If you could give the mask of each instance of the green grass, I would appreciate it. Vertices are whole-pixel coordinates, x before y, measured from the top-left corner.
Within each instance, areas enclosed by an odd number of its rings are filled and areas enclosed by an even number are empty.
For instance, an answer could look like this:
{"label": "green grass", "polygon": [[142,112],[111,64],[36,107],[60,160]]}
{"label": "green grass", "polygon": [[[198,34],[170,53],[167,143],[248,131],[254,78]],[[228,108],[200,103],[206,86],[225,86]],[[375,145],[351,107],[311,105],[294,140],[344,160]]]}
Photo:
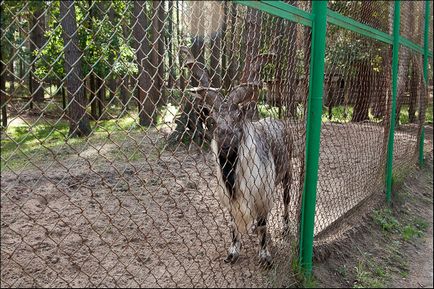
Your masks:
{"label": "green grass", "polygon": [[380,226],[382,230],[388,233],[400,234],[404,241],[409,241],[413,239],[423,237],[428,227],[428,222],[423,219],[419,217],[414,217],[408,220],[401,222],[398,221],[390,208],[384,208],[379,210],[375,210],[373,213],[373,218],[374,222]]}
{"label": "green grass", "polygon": [[385,208],[380,210],[375,210],[373,213],[373,219],[375,223],[379,225],[382,229],[383,231],[390,232],[395,232],[399,231],[401,225],[398,220],[394,217],[391,209],[389,208]]}
{"label": "green grass", "polygon": [[[90,136],[82,138],[71,138],[68,136],[69,126],[67,122],[63,120],[55,123],[50,123],[44,120],[33,123],[20,122],[16,124],[12,122],[8,127],[1,142],[1,171],[7,168],[15,170],[22,168],[30,161],[36,163],[52,158],[61,159],[72,154],[77,154],[82,151],[80,147],[89,141],[93,144],[101,143],[110,138],[111,142],[116,142],[120,143],[127,138],[128,131],[138,131],[142,129],[136,122],[137,118],[130,116],[126,116],[122,118],[113,120],[92,121],[91,124],[93,131]],[[136,151],[133,151],[128,159],[135,159],[139,157]]]}
{"label": "green grass", "polygon": [[372,269],[369,269],[370,265],[367,265],[365,261],[360,261],[355,269],[356,274],[355,279],[356,279],[353,288],[384,288],[385,286],[383,279],[385,278],[386,274],[384,268],[376,266]]}
{"label": "green grass", "polygon": [[[408,109],[409,109],[409,105],[402,105],[401,108],[400,115],[399,124],[403,125],[404,124],[408,124],[410,123]],[[425,123],[430,124],[434,123],[433,122],[433,108],[432,104],[429,104],[426,109],[425,116]],[[420,112],[416,111],[415,116],[416,124],[418,121],[419,113]]]}
{"label": "green grass", "polygon": [[353,107],[349,106],[337,106],[332,108],[332,117],[333,118],[329,119],[328,109],[327,107],[323,107],[322,117],[322,121],[324,122],[328,122],[330,121],[335,122],[346,123],[350,122],[352,117],[353,111]]}
{"label": "green grass", "polygon": [[420,218],[417,217],[412,220],[410,224],[403,226],[401,234],[402,234],[402,238],[406,241],[408,241],[415,238],[419,238],[423,236],[426,232],[429,225],[426,221]]}
{"label": "green grass", "polygon": [[[346,123],[351,122],[352,117],[353,113],[353,106],[346,106],[340,105],[342,106],[336,106],[332,108],[332,117],[333,118],[329,119],[328,111],[328,107],[323,106],[322,115],[322,122],[328,122],[330,121],[335,122]],[[400,124],[409,124],[409,115],[408,113],[409,105],[402,105],[400,115]],[[427,106],[425,123],[429,124],[433,124],[433,108],[432,104]],[[373,122],[378,122],[382,120],[377,118],[372,114],[372,107],[369,111],[369,120]],[[418,113],[416,110],[415,118],[417,123],[418,119]]]}

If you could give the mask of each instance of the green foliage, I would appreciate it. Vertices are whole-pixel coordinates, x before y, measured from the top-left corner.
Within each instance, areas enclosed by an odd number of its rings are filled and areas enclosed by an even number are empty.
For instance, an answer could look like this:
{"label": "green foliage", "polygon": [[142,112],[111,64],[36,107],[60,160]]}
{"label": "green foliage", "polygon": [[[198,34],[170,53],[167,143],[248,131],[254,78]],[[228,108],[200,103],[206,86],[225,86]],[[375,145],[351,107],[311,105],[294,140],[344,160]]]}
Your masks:
{"label": "green foliage", "polygon": [[393,215],[392,210],[389,208],[385,208],[383,209],[374,211],[373,215],[373,219],[375,223],[376,223],[385,231],[390,232],[394,232],[399,231],[400,227],[400,223],[398,221]]}
{"label": "green foliage", "polygon": [[388,208],[383,209],[374,211],[373,216],[374,222],[378,224],[385,232],[393,233],[401,235],[404,241],[408,241],[412,239],[422,237],[428,228],[428,224],[425,220],[418,217],[412,218],[408,224],[399,222],[393,215],[392,209]]}

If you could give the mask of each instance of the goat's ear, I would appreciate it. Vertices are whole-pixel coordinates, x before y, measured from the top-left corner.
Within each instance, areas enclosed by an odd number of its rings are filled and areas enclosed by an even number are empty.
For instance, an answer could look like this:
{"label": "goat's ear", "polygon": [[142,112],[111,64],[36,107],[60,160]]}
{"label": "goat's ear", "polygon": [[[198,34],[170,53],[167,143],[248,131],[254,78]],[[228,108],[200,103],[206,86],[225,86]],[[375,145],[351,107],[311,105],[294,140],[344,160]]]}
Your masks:
{"label": "goat's ear", "polygon": [[259,95],[258,90],[261,86],[262,85],[258,82],[254,82],[250,83],[242,84],[236,87],[230,92],[229,97],[229,98],[232,102],[234,104],[241,107],[246,105],[244,104],[252,102],[257,102],[258,98]]}

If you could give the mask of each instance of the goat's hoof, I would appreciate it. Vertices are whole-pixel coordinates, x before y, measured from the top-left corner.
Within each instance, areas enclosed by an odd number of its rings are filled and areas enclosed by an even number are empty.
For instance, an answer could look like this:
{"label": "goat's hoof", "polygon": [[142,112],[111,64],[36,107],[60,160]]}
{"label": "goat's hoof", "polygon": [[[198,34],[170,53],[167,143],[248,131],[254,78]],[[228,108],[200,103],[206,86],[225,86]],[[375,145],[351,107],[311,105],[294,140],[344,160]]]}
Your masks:
{"label": "goat's hoof", "polygon": [[238,260],[239,256],[239,254],[229,253],[227,257],[224,260],[225,263],[229,263],[233,264],[234,263]]}
{"label": "goat's hoof", "polygon": [[266,268],[270,268],[272,265],[272,259],[271,255],[267,252],[261,252],[259,256],[260,264],[262,267]]}
{"label": "goat's hoof", "polygon": [[289,235],[290,231],[289,227],[288,225],[284,225],[283,228],[283,229],[281,233],[282,237],[287,237]]}

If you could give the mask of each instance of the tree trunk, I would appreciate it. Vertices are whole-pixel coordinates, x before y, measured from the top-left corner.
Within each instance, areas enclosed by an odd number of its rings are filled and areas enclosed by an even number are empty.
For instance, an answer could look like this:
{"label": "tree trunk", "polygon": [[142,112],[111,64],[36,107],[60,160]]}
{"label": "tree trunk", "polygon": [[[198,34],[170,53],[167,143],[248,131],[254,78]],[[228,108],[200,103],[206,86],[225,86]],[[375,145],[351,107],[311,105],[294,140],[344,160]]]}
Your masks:
{"label": "tree trunk", "polygon": [[155,123],[156,117],[156,105],[159,98],[159,92],[156,88],[151,77],[155,75],[156,69],[151,64],[148,56],[151,50],[151,46],[146,35],[146,31],[149,22],[146,13],[146,1],[134,1],[134,19],[138,19],[133,27],[133,46],[136,51],[138,66],[138,82],[137,97],[139,112],[139,124],[143,126],[148,126]]}
{"label": "tree trunk", "polygon": [[175,73],[173,65],[174,65],[173,59],[174,51],[173,46],[174,48],[173,27],[173,3],[172,1],[168,1],[168,35],[167,39],[168,49],[168,58],[169,72],[168,87],[172,89],[174,85]]}
{"label": "tree trunk", "polygon": [[[312,33],[312,29],[302,28],[307,32],[303,34],[305,35],[303,45],[304,57],[303,61],[304,65],[304,75],[300,81],[303,93],[302,100],[303,108],[304,112],[303,114],[306,119],[308,106],[307,102],[309,93],[309,79],[310,73],[311,53]],[[306,12],[311,10],[311,2],[309,1],[304,2]]]}
{"label": "tree trunk", "polygon": [[[95,84],[95,73],[92,67],[90,67],[89,78],[89,100],[91,108],[91,116],[93,120],[97,120],[98,118],[97,105],[96,93]],[[95,13],[94,12],[94,7],[92,1],[93,0],[88,0],[89,14],[87,25],[88,25],[88,30],[94,35],[93,18]],[[91,58],[94,58],[94,49],[90,49]]]}
{"label": "tree trunk", "polygon": [[[401,48],[399,52],[398,78],[397,86],[396,105],[396,124],[399,125],[401,107],[404,100],[405,88],[406,81],[408,77],[408,73],[410,58],[410,53],[409,48]],[[413,29],[416,23],[415,18],[417,13],[414,13],[415,9],[414,5],[415,1],[409,1],[408,4],[409,10],[414,12],[409,14],[401,20],[401,25],[402,29],[401,34],[404,35],[409,35],[412,33],[407,29]]]}
{"label": "tree trunk", "polygon": [[60,1],[60,16],[61,20],[63,41],[64,41],[65,69],[67,87],[67,91],[70,101],[68,115],[70,124],[69,135],[73,137],[78,136],[79,137],[89,135],[91,132],[89,121],[86,111],[87,102],[85,97],[84,88],[82,81],[83,77],[81,65],[82,53],[78,45],[78,41],[76,17],[74,1]]}
{"label": "tree trunk", "polygon": [[[262,15],[260,11],[249,7],[247,10],[245,25],[246,33],[246,52],[244,65],[240,81],[241,84],[248,83],[251,72],[254,65],[254,61],[255,57],[259,55],[260,43],[260,29],[262,21]],[[250,103],[246,108],[246,119],[257,120],[259,117],[258,112],[254,103]],[[258,90],[252,90],[253,94],[250,99],[258,99]]]}
{"label": "tree trunk", "polygon": [[[288,83],[283,91],[283,95],[288,95],[288,111],[290,117],[295,117],[297,105],[296,100],[296,93],[295,89],[296,85],[295,83],[296,79],[296,62],[297,38],[296,23],[289,21],[287,26],[285,32],[289,40],[288,45],[285,52],[281,51],[288,54],[288,61],[287,66],[286,77],[285,81]],[[290,1],[286,1],[291,5],[295,5],[296,4],[294,0]]]}
{"label": "tree trunk", "polygon": [[89,89],[90,87],[89,95],[89,101],[91,105],[91,115],[94,121],[98,119],[97,104],[96,94],[95,81],[95,76],[93,72],[91,72],[89,78]]}
{"label": "tree trunk", "polygon": [[40,7],[33,12],[31,16],[31,21],[30,22],[32,26],[30,32],[30,44],[31,66],[31,70],[29,76],[31,80],[32,84],[32,90],[30,91],[32,98],[32,102],[42,102],[44,99],[44,94],[43,83],[37,79],[34,73],[36,69],[36,61],[40,56],[34,56],[35,50],[39,50],[43,47],[44,43],[45,19],[43,15],[43,11]]}
{"label": "tree trunk", "polygon": [[6,129],[8,121],[7,118],[7,100],[8,98],[6,92],[6,79],[5,74],[6,76],[5,66],[3,60],[4,59],[1,59],[0,64],[0,71],[1,75],[0,80],[0,103],[1,107],[2,125],[2,129]]}
{"label": "tree trunk", "polygon": [[[193,6],[193,16],[191,20],[191,24],[194,35],[192,39],[192,46],[191,51],[195,59],[200,63],[205,64],[204,49],[204,15],[203,11],[204,1],[194,1],[196,2],[191,2]],[[192,78],[191,81],[193,87],[197,87],[199,84],[196,79]]]}
{"label": "tree trunk", "polygon": [[[10,80],[9,95],[12,96],[14,92],[15,88],[15,73],[14,62],[12,59],[10,62]],[[15,53],[15,49],[16,48],[12,47],[12,54],[10,55],[14,55]]]}
{"label": "tree trunk", "polygon": [[98,118],[100,118],[103,116],[105,109],[105,103],[104,105],[105,99],[105,86],[103,81],[100,76],[96,75],[95,81],[96,91],[97,102],[98,114]]}
{"label": "tree trunk", "polygon": [[355,103],[352,118],[352,122],[361,122],[369,119],[370,96],[371,78],[371,69],[370,64],[368,59],[365,59],[358,62],[357,65],[358,72],[356,81],[356,90],[355,88],[356,96]]}
{"label": "tree trunk", "polygon": [[[178,48],[179,48],[181,41],[182,37],[182,33],[183,33],[179,24],[184,22],[181,19],[179,11],[179,3],[180,2],[176,1],[176,10],[178,25],[176,25],[177,29],[177,38]],[[178,52],[178,63],[180,68],[179,75],[179,87],[181,91],[181,93],[183,93],[185,89],[185,82],[184,71],[181,66],[182,64],[182,60],[180,55]],[[184,2],[181,0],[181,4],[182,3]]]}
{"label": "tree trunk", "polygon": [[253,65],[253,61],[256,56],[259,55],[260,41],[260,30],[262,19],[260,11],[249,7],[247,11],[245,27],[247,35],[246,44],[246,53],[244,65],[242,72],[242,75],[240,81],[242,83],[246,83],[247,81]]}
{"label": "tree trunk", "polygon": [[66,92],[65,85],[63,82],[61,85],[62,102],[62,107],[65,112],[67,108],[66,97]]}
{"label": "tree trunk", "polygon": [[[371,96],[370,92],[371,88],[371,76],[372,70],[370,64],[370,59],[364,59],[355,63],[357,65],[355,68],[357,72],[356,81],[356,97],[353,111],[352,120],[354,122],[359,122],[364,121],[369,119],[369,109],[371,101]],[[362,6],[361,13],[361,19],[362,23],[370,23],[372,15],[370,9],[366,9],[367,7]],[[366,57],[370,58],[371,56]],[[368,5],[368,3],[365,4]]]}
{"label": "tree trunk", "polygon": [[122,106],[122,110],[121,115],[123,115],[128,109],[128,105],[129,99],[128,94],[129,96],[128,84],[129,76],[127,75],[123,77],[120,84],[120,98]]}
{"label": "tree trunk", "polygon": [[[108,80],[106,77],[106,81],[108,81],[107,86],[109,90],[109,98],[110,102],[112,102],[116,92],[117,88],[117,84],[116,77],[114,73],[110,73]],[[114,37],[113,37],[110,44],[111,48],[112,48],[109,55],[109,61],[110,69],[113,70],[114,59],[115,57],[113,50],[118,49],[118,47],[115,47],[113,41],[114,43]],[[110,6],[108,13],[109,15],[109,21],[112,26],[114,27],[118,24],[115,22],[115,11],[113,8],[114,3],[113,2]]]}
{"label": "tree trunk", "polygon": [[418,60],[418,56],[414,56],[412,59],[412,70],[410,82],[410,100],[408,113],[409,115],[409,122],[411,123],[415,123],[416,121],[416,109],[417,101],[419,97],[419,89],[420,85],[419,80],[420,78]]}
{"label": "tree trunk", "polygon": [[220,87],[221,85],[220,57],[221,45],[221,32],[219,22],[220,24],[220,15],[221,3],[217,2],[212,2],[213,8],[218,11],[215,11],[211,18],[211,28],[216,31],[212,31],[210,43],[211,52],[210,61],[211,75],[211,79],[212,87]]}
{"label": "tree trunk", "polygon": [[[164,1],[152,1],[153,8],[152,19],[152,40],[153,46],[152,48],[151,59],[153,66],[157,68],[157,73],[154,82],[155,90],[158,91],[157,106],[158,107],[165,104],[166,100],[164,98],[164,64],[163,60],[164,52],[164,22],[163,24],[164,16]],[[157,111],[153,112],[156,116]]]}
{"label": "tree trunk", "polygon": [[[235,51],[235,47],[236,37],[235,38],[236,29],[235,31],[236,23],[237,11],[235,3],[231,3],[232,7],[231,6],[230,21],[230,37],[228,36],[226,41],[225,48],[225,58],[228,57],[228,64],[227,71],[224,75],[224,85],[225,89],[229,89],[232,83],[236,78],[236,64],[232,55]],[[227,2],[224,3],[227,4]]]}

